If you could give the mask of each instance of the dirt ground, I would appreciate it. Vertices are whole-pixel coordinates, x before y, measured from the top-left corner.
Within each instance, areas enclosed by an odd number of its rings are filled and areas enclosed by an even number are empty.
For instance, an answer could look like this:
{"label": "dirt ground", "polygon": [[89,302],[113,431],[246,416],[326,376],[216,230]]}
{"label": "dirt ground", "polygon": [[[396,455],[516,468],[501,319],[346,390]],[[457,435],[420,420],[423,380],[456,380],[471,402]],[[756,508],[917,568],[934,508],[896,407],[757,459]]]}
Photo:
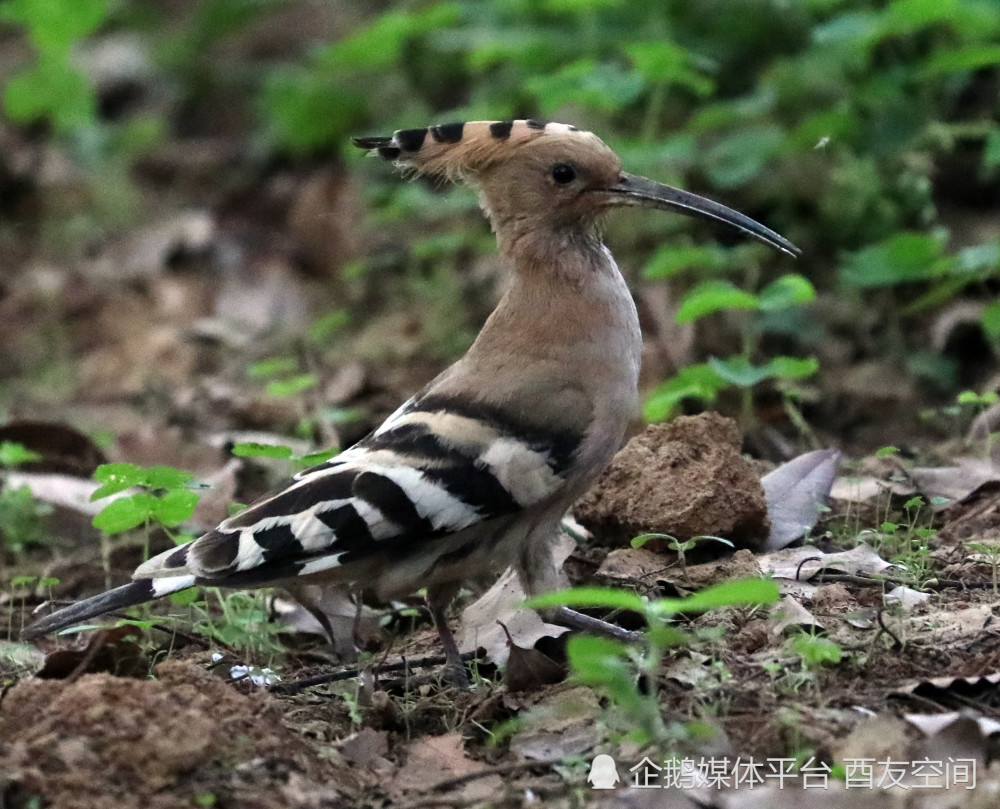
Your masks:
{"label": "dirt ground", "polygon": [[[364,648],[360,663],[339,659],[316,632],[317,626],[284,592],[237,600],[207,591],[195,603],[161,601],[128,623],[23,643],[19,632],[36,614],[127,581],[148,554],[172,547],[171,535],[153,525],[108,536],[92,526],[103,503],[90,501],[99,464],[121,462],[191,472],[198,509],[176,529],[195,535],[296,471],[293,461],[236,457],[231,447],[244,442],[287,446],[294,455],[355,443],[470,344],[505,279],[471,196],[446,196],[413,183],[393,203],[393,217],[332,153],[294,159],[262,153],[227,100],[209,94],[194,111],[154,95],[142,102],[163,105],[163,138],[129,164],[92,177],[42,128],[0,123],[0,456],[10,444],[35,452],[35,457],[0,463],[0,809],[995,809],[1000,805],[1000,460],[997,406],[970,415],[903,366],[897,313],[879,288],[870,310],[854,312],[833,283],[821,289],[813,311],[826,318],[814,347],[823,373],[791,391],[760,384],[760,395],[719,394],[718,409],[742,415],[739,424],[713,412],[634,429],[635,437],[575,508],[562,551],[570,584],[613,587],[667,606],[729,580],[772,578],[781,600],[672,614],[649,631],[642,613],[606,606],[585,611],[631,634],[627,651],[608,652],[595,670],[570,666],[574,633],[518,608],[510,580],[481,595],[463,592],[450,613],[470,657],[474,688],[460,692],[443,681],[436,635],[420,598],[362,609],[333,599],[326,607],[338,621],[358,616]],[[671,283],[640,279],[641,256],[618,250],[628,227],[608,234],[636,298],[644,339],[644,393],[686,366],[736,351],[736,320],[678,324]],[[979,314],[957,295],[932,316],[908,315],[912,343],[950,361],[970,390],[997,390],[996,356],[978,331]],[[332,38],[341,4],[302,3],[299,24],[269,25],[245,49],[264,51],[274,32],[309,43],[320,33]],[[952,214],[985,245],[997,238],[995,206]],[[815,240],[829,254],[841,251],[835,234]],[[648,257],[656,230],[629,249]],[[653,636],[682,631],[649,656]]]}
{"label": "dirt ground", "polygon": [[[556,676],[538,676],[533,661],[510,657],[506,673],[484,659],[473,690],[461,693],[441,682],[439,664],[419,669],[420,659],[437,654],[435,636],[424,617],[382,634],[374,659],[375,676],[348,669],[346,679],[309,686],[309,677],[339,671],[320,641],[293,630],[266,662],[191,633],[182,621],[39,642],[35,648],[16,643],[17,629],[40,594],[28,587],[4,604],[10,639],[2,648],[5,684],[0,703],[0,786],[4,807],[267,807],[580,806],[690,806],[780,806],[786,798],[763,777],[755,790],[674,789],[651,802],[632,769],[643,760],[662,761],[665,747],[640,745],[629,738],[629,717],[601,689],[563,680],[566,636],[515,637],[555,667]],[[847,530],[870,509],[887,516],[905,496],[883,490],[873,500],[833,498],[807,549],[770,550],[759,468],[738,455],[739,433],[731,421],[709,414],[650,428],[632,441],[576,511],[593,534],[579,543],[565,565],[575,583],[608,583],[653,597],[681,595],[712,583],[772,572],[787,599],[775,608],[731,607],[680,621],[690,641],[664,654],[652,683],[674,755],[695,762],[755,758],[764,772],[778,760],[975,761],[976,788],[845,791],[843,776],[831,780],[816,805],[855,806],[860,794],[872,806],[994,806],[1000,783],[994,761],[1000,663],[992,566],[966,546],[1000,535],[1000,496],[990,484],[933,516],[920,571],[885,566],[876,550],[850,561],[842,551],[879,537]],[[65,555],[33,554],[32,564],[68,584],[68,597],[101,587],[104,573],[89,549],[67,542]],[[729,537],[740,550],[697,548],[681,564],[663,537],[633,549],[621,537],[670,529],[679,539],[706,534]],[[617,790],[590,790],[588,765],[600,752],[614,756],[622,780]],[[840,650],[836,662],[815,663],[793,651],[793,637],[824,637]],[[121,579],[140,551],[126,541],[110,553],[112,578]],[[282,679],[268,687],[232,665],[271,665]],[[887,594],[898,584],[920,600],[895,602]],[[608,615],[629,630],[642,626],[637,615]],[[399,659],[411,660],[409,671],[390,670]]]}

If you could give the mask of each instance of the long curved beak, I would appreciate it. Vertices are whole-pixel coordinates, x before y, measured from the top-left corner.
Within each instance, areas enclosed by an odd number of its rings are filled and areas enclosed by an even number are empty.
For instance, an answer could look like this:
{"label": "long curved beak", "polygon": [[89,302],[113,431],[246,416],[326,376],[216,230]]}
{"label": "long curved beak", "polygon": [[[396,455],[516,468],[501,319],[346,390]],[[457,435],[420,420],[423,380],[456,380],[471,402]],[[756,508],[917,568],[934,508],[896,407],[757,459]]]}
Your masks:
{"label": "long curved beak", "polygon": [[793,257],[800,256],[801,250],[779,234],[745,215],[709,199],[639,176],[622,172],[616,184],[599,189],[608,195],[606,199],[608,205],[632,205],[665,209],[688,215],[715,219],[741,231]]}

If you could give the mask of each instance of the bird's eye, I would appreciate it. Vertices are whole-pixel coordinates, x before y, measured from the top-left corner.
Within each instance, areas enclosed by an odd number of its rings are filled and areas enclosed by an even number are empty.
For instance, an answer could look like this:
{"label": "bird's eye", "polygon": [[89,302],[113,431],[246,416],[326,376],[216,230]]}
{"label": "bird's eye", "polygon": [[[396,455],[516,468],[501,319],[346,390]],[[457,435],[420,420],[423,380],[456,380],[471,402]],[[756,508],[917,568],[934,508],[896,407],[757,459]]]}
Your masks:
{"label": "bird's eye", "polygon": [[576,178],[576,171],[572,166],[565,164],[556,164],[551,171],[551,175],[554,181],[562,186],[573,182]]}

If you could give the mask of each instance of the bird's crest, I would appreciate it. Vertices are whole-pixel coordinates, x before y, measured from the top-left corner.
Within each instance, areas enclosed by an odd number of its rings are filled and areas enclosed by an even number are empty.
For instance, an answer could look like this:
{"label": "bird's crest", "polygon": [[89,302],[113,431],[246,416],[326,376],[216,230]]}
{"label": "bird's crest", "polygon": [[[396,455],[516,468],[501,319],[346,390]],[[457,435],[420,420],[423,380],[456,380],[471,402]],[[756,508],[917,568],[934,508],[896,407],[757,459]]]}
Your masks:
{"label": "bird's crest", "polygon": [[584,141],[591,145],[601,143],[596,135],[567,124],[543,122],[529,119],[502,121],[480,121],[444,124],[423,128],[398,130],[390,136],[359,137],[352,139],[355,145],[417,173],[456,179],[476,173],[508,159],[519,149],[542,138],[569,137]]}

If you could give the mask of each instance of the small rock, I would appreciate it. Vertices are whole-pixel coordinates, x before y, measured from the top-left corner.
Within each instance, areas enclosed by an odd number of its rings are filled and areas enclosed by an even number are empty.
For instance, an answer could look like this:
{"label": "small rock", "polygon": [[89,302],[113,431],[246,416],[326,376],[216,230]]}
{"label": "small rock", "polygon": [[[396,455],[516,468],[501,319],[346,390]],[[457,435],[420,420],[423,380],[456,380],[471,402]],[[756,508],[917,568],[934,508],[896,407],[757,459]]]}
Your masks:
{"label": "small rock", "polygon": [[621,450],[595,485],[575,505],[574,514],[582,524],[609,543],[620,544],[642,533],[665,533],[682,540],[703,534],[730,538],[738,547],[758,548],[768,532],[765,496],[756,471],[739,453],[740,437],[735,422],[716,413],[678,418],[668,424],[650,425]]}

